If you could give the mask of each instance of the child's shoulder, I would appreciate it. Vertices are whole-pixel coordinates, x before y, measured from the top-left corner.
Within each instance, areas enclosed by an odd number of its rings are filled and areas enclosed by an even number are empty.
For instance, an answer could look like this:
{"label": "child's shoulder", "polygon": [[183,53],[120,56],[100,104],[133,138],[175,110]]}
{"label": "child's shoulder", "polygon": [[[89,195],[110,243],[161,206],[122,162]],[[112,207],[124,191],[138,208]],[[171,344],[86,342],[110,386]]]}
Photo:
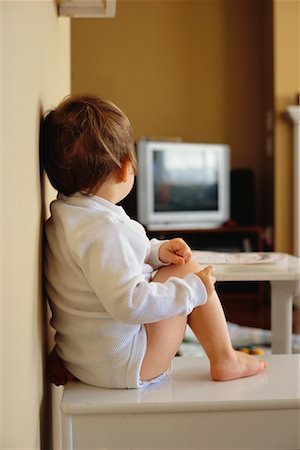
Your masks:
{"label": "child's shoulder", "polygon": [[130,240],[139,238],[146,239],[146,234],[143,226],[129,217],[122,207],[113,204],[103,199],[85,195],[77,194],[67,197],[59,194],[58,198],[51,204],[51,210],[50,227],[60,231],[62,229],[65,239],[70,242],[86,240],[90,242],[96,239],[103,240],[108,239],[112,240],[115,238]]}
{"label": "child's shoulder", "polygon": [[130,218],[121,206],[116,205],[106,200],[98,197],[80,194],[75,194],[68,197],[59,194],[58,198],[52,203],[51,207],[52,217],[59,216],[60,220],[64,220],[67,224],[68,228],[74,228],[74,230],[85,230],[94,228],[102,232],[105,230],[108,232],[118,232],[121,234],[129,232],[134,233],[145,233],[144,227],[139,223]]}

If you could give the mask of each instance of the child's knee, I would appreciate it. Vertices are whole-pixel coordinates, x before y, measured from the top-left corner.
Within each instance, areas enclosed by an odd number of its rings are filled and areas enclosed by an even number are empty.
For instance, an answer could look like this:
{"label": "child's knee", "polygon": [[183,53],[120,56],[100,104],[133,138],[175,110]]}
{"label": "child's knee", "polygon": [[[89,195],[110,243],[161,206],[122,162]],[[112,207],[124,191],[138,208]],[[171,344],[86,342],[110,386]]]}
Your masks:
{"label": "child's knee", "polygon": [[173,264],[160,268],[154,276],[152,281],[157,282],[163,282],[167,280],[169,278],[173,276],[177,277],[182,278],[188,274],[191,273],[195,273],[199,272],[202,268],[195,260],[191,260],[182,265],[175,265]]}

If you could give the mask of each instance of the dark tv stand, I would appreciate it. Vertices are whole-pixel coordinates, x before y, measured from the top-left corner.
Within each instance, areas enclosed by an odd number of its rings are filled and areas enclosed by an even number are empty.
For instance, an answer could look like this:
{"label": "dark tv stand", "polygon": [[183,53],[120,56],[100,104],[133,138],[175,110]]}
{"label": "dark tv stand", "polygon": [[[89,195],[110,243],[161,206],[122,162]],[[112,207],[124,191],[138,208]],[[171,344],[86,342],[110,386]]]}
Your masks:
{"label": "dark tv stand", "polygon": [[181,229],[164,229],[152,231],[147,230],[147,233],[150,238],[155,237],[161,239],[170,239],[176,237],[182,237],[190,246],[193,250],[206,250],[228,252],[259,251],[263,251],[263,228],[256,226],[249,226],[245,227],[239,226],[226,226],[222,227],[216,228]]}
{"label": "dark tv stand", "polygon": [[[192,249],[199,250],[229,252],[260,251],[264,251],[264,231],[262,227],[256,226],[225,226],[220,228],[208,229],[175,229],[147,231],[149,238],[155,237],[159,239],[170,239],[176,237],[181,237],[189,244]],[[241,325],[268,329],[270,328],[269,291],[269,287],[267,283],[259,282],[228,282],[224,283],[217,283],[217,290],[220,296],[228,320]]]}

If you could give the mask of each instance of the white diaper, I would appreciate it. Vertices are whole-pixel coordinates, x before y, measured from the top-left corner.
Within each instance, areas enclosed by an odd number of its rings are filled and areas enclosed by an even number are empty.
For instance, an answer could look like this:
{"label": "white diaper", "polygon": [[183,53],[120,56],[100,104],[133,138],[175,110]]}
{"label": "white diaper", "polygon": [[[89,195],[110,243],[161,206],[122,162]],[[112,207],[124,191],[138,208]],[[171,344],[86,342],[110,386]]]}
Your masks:
{"label": "white diaper", "polygon": [[172,371],[172,363],[171,365],[165,372],[154,378],[150,380],[144,381],[139,379],[139,383],[138,388],[144,388],[148,386],[160,383],[164,381],[169,375]]}

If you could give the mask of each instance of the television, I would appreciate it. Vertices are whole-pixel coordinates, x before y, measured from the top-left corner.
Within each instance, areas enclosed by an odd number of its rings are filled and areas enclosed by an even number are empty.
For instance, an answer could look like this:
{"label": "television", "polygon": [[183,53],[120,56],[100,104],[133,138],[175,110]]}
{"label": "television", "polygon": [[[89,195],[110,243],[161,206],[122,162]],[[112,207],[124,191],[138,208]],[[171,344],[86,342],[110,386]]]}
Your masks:
{"label": "television", "polygon": [[138,171],[137,182],[137,218],[148,230],[215,228],[220,226],[229,218],[230,204],[230,149],[228,145],[214,144],[154,141],[142,139],[137,144]]}

